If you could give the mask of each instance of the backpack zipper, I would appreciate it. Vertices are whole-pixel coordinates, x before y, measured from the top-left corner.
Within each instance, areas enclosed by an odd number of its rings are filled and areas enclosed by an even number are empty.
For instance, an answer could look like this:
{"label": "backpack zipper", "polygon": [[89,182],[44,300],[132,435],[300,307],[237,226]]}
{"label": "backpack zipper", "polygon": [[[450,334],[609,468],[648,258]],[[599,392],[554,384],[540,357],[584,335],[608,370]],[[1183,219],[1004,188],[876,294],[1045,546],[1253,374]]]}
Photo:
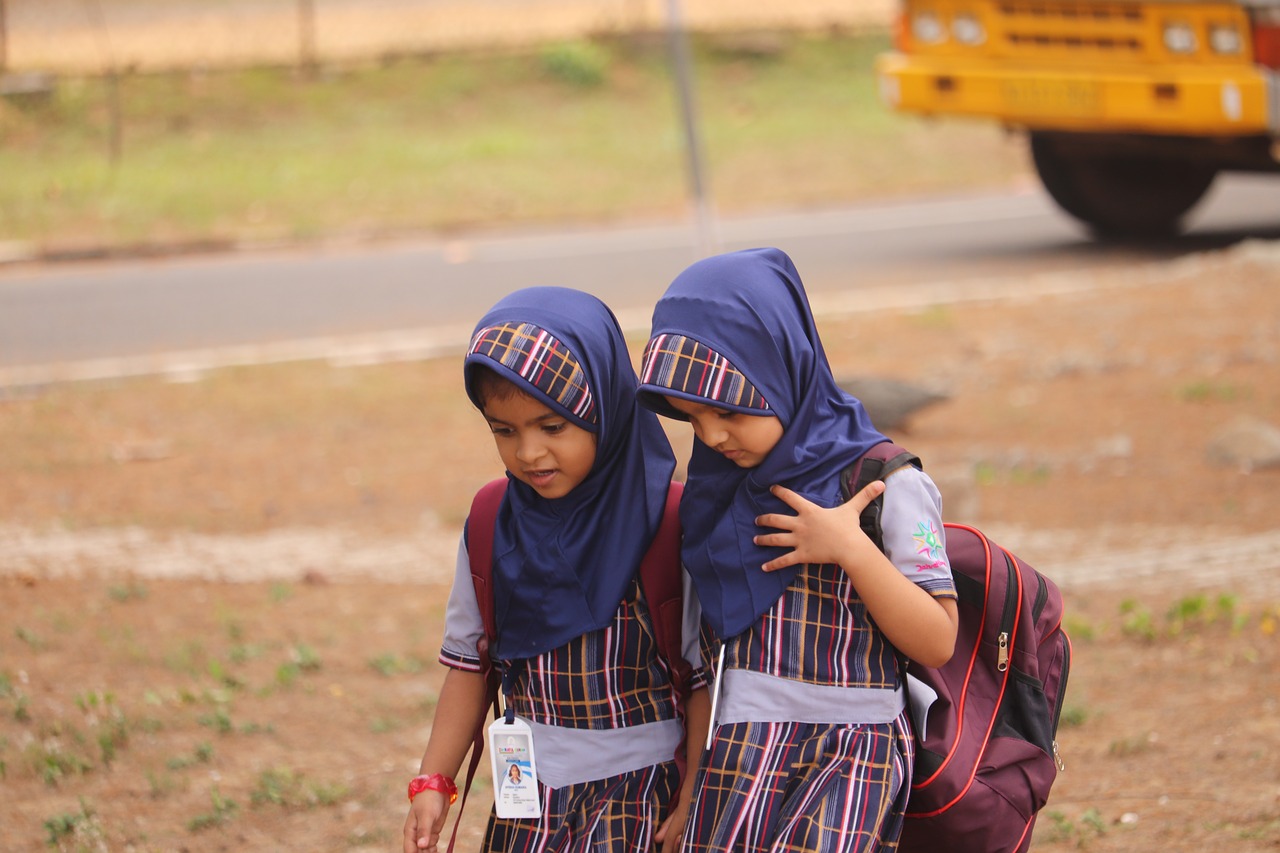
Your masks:
{"label": "backpack zipper", "polygon": [[1011,649],[1010,644],[1017,612],[1017,606],[1021,593],[1021,582],[1014,559],[1008,552],[1001,548],[1000,552],[1004,557],[1007,575],[1006,595],[1000,623],[1001,630],[997,637],[998,652],[996,670],[1002,673],[1007,671],[1009,667]]}
{"label": "backpack zipper", "polygon": [[1060,773],[1066,770],[1065,763],[1060,755],[1056,735],[1065,701],[1070,670],[1072,649],[1069,636],[1059,628],[1063,652],[1063,658],[1058,693],[1055,703],[1053,718],[1053,738],[1052,742],[1053,756],[1056,766]]}

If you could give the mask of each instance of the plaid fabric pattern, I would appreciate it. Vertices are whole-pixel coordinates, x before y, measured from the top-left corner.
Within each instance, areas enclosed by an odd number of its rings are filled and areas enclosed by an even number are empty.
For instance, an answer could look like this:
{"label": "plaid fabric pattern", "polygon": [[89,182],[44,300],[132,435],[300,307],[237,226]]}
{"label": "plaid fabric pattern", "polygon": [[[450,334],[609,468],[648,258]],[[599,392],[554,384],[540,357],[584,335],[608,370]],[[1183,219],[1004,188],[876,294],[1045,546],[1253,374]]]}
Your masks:
{"label": "plaid fabric pattern", "polygon": [[[610,626],[581,636],[568,643],[515,666],[510,704],[517,715],[545,724],[577,729],[609,729],[676,718],[676,700],[665,661],[660,656],[647,606],[643,602],[636,579]],[[695,671],[691,686],[705,685],[706,673]]]}
{"label": "plaid fabric pattern", "polygon": [[519,376],[547,397],[586,423],[597,424],[595,399],[588,385],[585,373],[580,364],[568,347],[550,333],[531,323],[504,323],[479,329],[473,336],[468,353],[481,355],[491,359]]}
{"label": "plaid fabric pattern", "polygon": [[725,666],[759,672],[804,682],[846,687],[895,688],[899,682],[894,648],[874,626],[846,573],[835,564],[807,564],[773,607],[745,632],[732,639],[726,649]]}
{"label": "plaid fabric pattern", "polygon": [[688,336],[661,334],[651,339],[643,352],[640,380],[642,384],[658,386],[737,408],[769,412],[770,408],[763,396],[725,357]]}
{"label": "plaid fabric pattern", "polygon": [[653,836],[667,815],[666,806],[675,799],[678,789],[678,772],[674,760],[663,764],[603,779],[552,789],[539,785],[543,811],[539,818],[501,819],[491,814],[482,850],[491,853],[647,853],[656,849]]}
{"label": "plaid fabric pattern", "polygon": [[896,849],[909,791],[914,748],[905,714],[892,723],[869,725],[836,725],[801,723],[740,723],[718,727],[709,755],[704,758],[684,838],[684,853],[867,853]]}

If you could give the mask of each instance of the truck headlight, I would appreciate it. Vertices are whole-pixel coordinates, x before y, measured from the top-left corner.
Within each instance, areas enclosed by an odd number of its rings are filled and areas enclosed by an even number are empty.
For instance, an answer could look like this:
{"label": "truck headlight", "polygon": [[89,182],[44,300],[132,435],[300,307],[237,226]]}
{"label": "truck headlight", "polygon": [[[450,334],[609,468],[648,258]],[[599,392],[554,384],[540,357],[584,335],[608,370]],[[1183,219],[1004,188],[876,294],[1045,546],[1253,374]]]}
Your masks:
{"label": "truck headlight", "polygon": [[970,46],[981,45],[985,40],[985,30],[980,20],[973,13],[959,13],[952,19],[951,32],[957,42]]}
{"label": "truck headlight", "polygon": [[1166,48],[1172,53],[1187,54],[1195,51],[1197,42],[1194,30],[1189,24],[1182,22],[1170,22],[1165,24],[1163,32],[1163,41]]}
{"label": "truck headlight", "polygon": [[1243,41],[1240,33],[1236,27],[1229,25],[1215,25],[1210,27],[1208,41],[1213,52],[1223,55],[1233,55],[1242,53]]}
{"label": "truck headlight", "polygon": [[945,30],[939,17],[936,12],[926,10],[917,12],[912,16],[911,29],[914,39],[921,43],[928,44],[936,44],[942,42],[945,38]]}

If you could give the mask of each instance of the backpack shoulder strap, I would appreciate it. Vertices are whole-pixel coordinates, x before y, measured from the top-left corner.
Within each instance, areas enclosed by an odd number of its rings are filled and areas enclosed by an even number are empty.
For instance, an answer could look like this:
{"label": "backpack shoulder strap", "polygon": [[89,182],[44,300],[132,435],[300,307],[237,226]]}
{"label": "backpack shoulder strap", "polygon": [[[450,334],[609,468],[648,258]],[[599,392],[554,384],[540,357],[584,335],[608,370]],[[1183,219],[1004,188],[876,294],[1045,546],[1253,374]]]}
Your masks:
{"label": "backpack shoulder strap", "polygon": [[642,561],[639,571],[640,583],[653,618],[655,634],[659,649],[674,676],[681,677],[683,682],[675,685],[682,696],[687,688],[689,667],[683,656],[683,600],[682,573],[671,569],[680,565],[681,526],[677,515],[684,484],[672,482],[668,492],[661,524]]}
{"label": "backpack shoulder strap", "polygon": [[[498,700],[499,680],[490,655],[491,644],[496,640],[496,626],[492,590],[492,556],[496,517],[507,487],[506,477],[488,482],[475,494],[466,524],[465,537],[471,577],[484,628],[484,634],[477,643],[481,672],[485,679],[484,709],[492,707],[496,718],[499,712]],[[447,850],[453,853],[464,809],[483,752],[485,719],[483,714],[475,731],[460,804]]]}
{"label": "backpack shoulder strap", "polygon": [[[678,713],[683,721],[685,703],[690,691],[692,668],[683,656],[683,587],[680,550],[682,535],[678,512],[684,484],[673,481],[670,485],[660,526],[642,560],[639,571],[640,585],[651,615],[658,651],[668,668],[676,696]],[[685,741],[682,737],[675,756],[682,779],[686,768]]]}
{"label": "backpack shoulder strap", "polygon": [[[875,445],[841,473],[840,481],[843,500],[847,501],[872,482],[884,479],[894,472],[909,465],[919,468],[924,468],[918,456],[890,441],[886,441]],[[879,496],[865,508],[861,516],[861,527],[870,539],[883,551],[883,534],[881,526],[881,518],[883,506],[883,496]]]}
{"label": "backpack shoulder strap", "polygon": [[496,525],[496,517],[507,487],[506,477],[487,482],[474,496],[466,526],[466,542],[472,580],[484,627],[484,636],[478,645],[482,671],[487,674],[493,670],[489,650],[497,635],[493,601],[492,578],[492,562],[493,542]]}

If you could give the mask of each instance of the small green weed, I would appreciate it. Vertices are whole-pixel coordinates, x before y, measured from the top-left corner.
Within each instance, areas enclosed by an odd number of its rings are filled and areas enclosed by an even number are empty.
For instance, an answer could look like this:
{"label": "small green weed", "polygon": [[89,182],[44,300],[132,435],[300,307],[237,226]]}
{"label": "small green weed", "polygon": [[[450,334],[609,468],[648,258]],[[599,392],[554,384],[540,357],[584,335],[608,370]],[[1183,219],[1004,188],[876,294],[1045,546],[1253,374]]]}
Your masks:
{"label": "small green weed", "polygon": [[165,765],[172,770],[184,769],[197,764],[207,764],[212,760],[214,753],[212,745],[206,741],[197,745],[191,755],[179,756],[168,760]]}
{"label": "small green weed", "polygon": [[347,845],[351,848],[366,848],[389,849],[398,836],[393,836],[390,830],[385,827],[379,826],[370,827],[364,826],[358,826],[347,835]]}
{"label": "small green weed", "polygon": [[555,79],[583,88],[591,88],[600,86],[606,81],[610,62],[610,55],[604,48],[589,42],[576,41],[550,45],[541,51],[541,63],[546,72]]}
{"label": "small green weed", "polygon": [[110,765],[115,759],[119,750],[127,744],[129,739],[128,728],[123,713],[115,712],[105,722],[100,724],[97,736],[97,741],[103,765]]}
{"label": "small green weed", "polygon": [[187,827],[190,832],[197,832],[230,822],[234,817],[238,809],[236,802],[222,796],[218,787],[214,786],[211,790],[211,811],[197,816],[188,821]]}
{"label": "small green weed", "polygon": [[1096,629],[1092,623],[1074,614],[1069,614],[1065,619],[1064,629],[1073,642],[1090,642],[1096,637]]}
{"label": "small green weed", "polygon": [[1121,602],[1120,609],[1122,617],[1121,630],[1127,636],[1147,641],[1154,640],[1158,633],[1149,610],[1138,602],[1131,599],[1127,599]]}
{"label": "small green weed", "polygon": [[1042,463],[1031,466],[1016,465],[1010,472],[1010,482],[1019,485],[1041,485],[1046,483],[1052,478],[1052,470],[1047,464]]}
{"label": "small green weed", "polygon": [[148,783],[149,795],[152,799],[161,800],[177,789],[178,784],[174,777],[166,773],[160,774],[148,769],[145,774]]}
{"label": "small green weed", "polygon": [[28,767],[49,786],[54,786],[67,777],[74,775],[82,775],[93,769],[93,763],[80,752],[67,747],[63,740],[82,741],[82,736],[65,737],[51,736],[30,744],[25,751],[25,759]]}
{"label": "small green weed", "polygon": [[1075,820],[1060,811],[1052,810],[1046,814],[1049,820],[1049,826],[1046,841],[1053,843],[1074,842],[1077,847],[1082,849],[1086,848],[1092,839],[1100,837],[1106,833],[1106,825],[1099,811],[1095,808],[1090,808],[1084,812]]}
{"label": "small green weed", "polygon": [[242,664],[258,658],[264,653],[264,648],[261,644],[243,643],[237,643],[229,649],[228,656],[232,663]]}
{"label": "small green weed", "polygon": [[113,585],[108,588],[108,596],[117,603],[125,603],[131,601],[140,601],[147,598],[148,590],[146,586],[134,580],[130,580],[126,583]]}
{"label": "small green weed", "polygon": [[392,676],[398,674],[411,674],[420,672],[422,668],[421,661],[411,656],[403,658],[393,653],[388,652],[371,659],[369,663],[372,668],[384,676]]}
{"label": "small green weed", "polygon": [[1193,382],[1183,386],[1177,391],[1177,398],[1185,402],[1197,403],[1212,402],[1231,402],[1241,399],[1247,399],[1250,395],[1247,389],[1241,389],[1229,383],[1213,380],[1204,379]]}
{"label": "small green weed", "polygon": [[1171,634],[1179,634],[1193,627],[1205,627],[1216,624],[1225,623],[1234,630],[1242,629],[1248,617],[1239,611],[1239,601],[1237,596],[1230,594],[1222,594],[1212,601],[1205,595],[1190,596],[1177,600],[1169,609],[1167,615]]}
{"label": "small green weed", "polygon": [[232,733],[235,728],[228,711],[225,707],[219,706],[212,711],[201,715],[197,719],[198,724],[212,729],[218,733],[223,735]]}
{"label": "small green weed", "polygon": [[13,714],[15,721],[24,723],[28,722],[32,719],[29,706],[29,697],[21,693],[15,695]]}
{"label": "small green weed", "polygon": [[1112,741],[1108,748],[1108,754],[1118,758],[1126,758],[1144,753],[1152,747],[1156,740],[1156,736],[1152,732]]}
{"label": "small green weed", "polygon": [[289,768],[274,768],[262,772],[259,776],[257,785],[251,795],[252,802],[256,805],[274,805],[282,807],[309,808],[333,805],[347,795],[347,788],[339,783],[327,784],[306,780],[303,775]]}
{"label": "small green weed", "polygon": [[995,484],[997,480],[997,470],[993,463],[985,461],[980,461],[975,464],[973,473],[976,484],[989,486]]}
{"label": "small green weed", "polygon": [[205,654],[203,647],[199,642],[192,640],[187,640],[176,649],[172,650],[165,655],[164,663],[167,668],[177,673],[194,677],[199,673]]}
{"label": "small green weed", "polygon": [[1088,711],[1082,707],[1069,705],[1063,708],[1059,721],[1060,728],[1071,728],[1078,727],[1084,724],[1089,717]]}
{"label": "small green weed", "polygon": [[386,734],[403,728],[401,721],[393,717],[388,717],[380,716],[373,719],[370,723],[370,731],[375,734]]}
{"label": "small green weed", "polygon": [[915,313],[912,320],[915,324],[928,329],[939,330],[949,328],[955,324],[955,311],[950,305],[936,304],[923,309]]}
{"label": "small green weed", "polygon": [[321,659],[310,646],[300,643],[293,647],[291,654],[292,660],[302,671],[315,671],[321,669],[322,665]]}
{"label": "small green weed", "polygon": [[232,689],[239,689],[244,687],[244,682],[236,675],[229,670],[227,666],[217,659],[211,659],[207,665],[208,674],[215,679],[219,684]]}
{"label": "small green weed", "polygon": [[[75,836],[83,842],[88,842],[101,839],[101,831],[94,811],[82,797],[79,801],[80,808],[78,812],[66,813],[45,819],[43,825],[47,833],[47,842],[49,847],[61,847],[63,841]],[[78,849],[92,849],[82,844]]]}
{"label": "small green weed", "polygon": [[281,687],[290,687],[296,680],[301,672],[300,668],[294,662],[287,662],[277,667],[275,674],[275,682]]}
{"label": "small green weed", "polygon": [[15,637],[33,650],[38,651],[43,649],[45,645],[41,638],[32,631],[23,626],[16,626],[14,632]]}

